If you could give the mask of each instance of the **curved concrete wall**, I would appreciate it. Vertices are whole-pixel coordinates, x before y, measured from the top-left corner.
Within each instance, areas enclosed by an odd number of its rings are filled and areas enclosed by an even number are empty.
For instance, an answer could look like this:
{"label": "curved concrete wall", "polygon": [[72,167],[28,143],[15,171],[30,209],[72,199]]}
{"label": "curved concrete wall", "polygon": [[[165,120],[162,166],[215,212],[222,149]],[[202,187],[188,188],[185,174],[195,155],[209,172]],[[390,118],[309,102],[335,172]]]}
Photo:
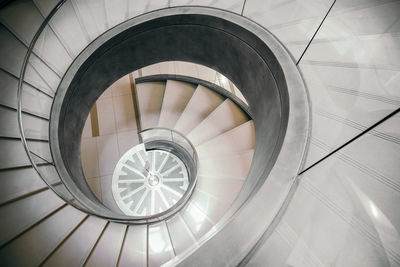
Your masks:
{"label": "curved concrete wall", "polygon": [[[398,84],[400,80],[400,40],[398,34],[400,30],[400,1],[330,1],[309,1],[305,3],[263,3],[249,0],[246,5],[244,14],[270,29],[287,47],[297,61],[308,88],[312,105],[312,130],[306,168],[318,161],[400,107]],[[258,265],[264,261],[273,265],[316,266],[400,266],[400,214],[396,203],[400,203],[400,168],[398,164],[400,160],[400,116],[397,114],[303,173],[299,187],[286,212],[274,232],[251,260],[248,265]],[[291,15],[278,17],[280,11]],[[322,20],[333,3],[330,13]]]}
{"label": "curved concrete wall", "polygon": [[[249,105],[255,127],[256,149],[250,172],[244,188],[241,193],[242,203],[255,188],[265,180],[274,165],[284,139],[290,110],[308,120],[307,106],[298,102],[296,108],[290,104],[298,99],[305,100],[303,84],[297,71],[283,49],[277,46],[272,37],[267,34],[256,36],[253,31],[245,30],[242,25],[250,27],[250,23],[238,16],[207,9],[176,8],[152,13],[123,23],[101,36],[83,51],[74,61],[62,80],[57,92],[52,110],[50,126],[50,142],[56,163],[66,182],[71,180],[80,187],[84,180],[82,171],[80,156],[80,137],[88,113],[93,103],[106,88],[116,80],[133,70],[161,61],[180,60],[211,66],[227,76],[240,88]],[[308,124],[297,130],[301,136],[306,135]],[[295,90],[301,92],[300,97],[295,94],[288,95]],[[300,148],[298,155],[304,153]],[[302,139],[299,146],[304,146]],[[225,15],[225,19],[218,18]],[[291,76],[290,80],[284,77]]]}
{"label": "curved concrete wall", "polygon": [[[75,1],[78,11],[88,16],[82,16],[83,20],[91,21],[91,16],[96,16],[93,28],[104,29],[131,17],[160,8],[179,5],[209,5],[234,12],[253,20],[273,33],[289,51],[301,72],[308,88],[312,107],[312,131],[306,168],[319,160],[395,110],[400,107],[400,93],[398,86],[400,79],[400,1],[352,1],[348,0],[336,1],[329,0],[289,1],[281,0],[273,1],[253,0],[227,1],[169,1],[161,4],[150,1],[116,1],[106,0],[105,5],[107,9],[106,15],[95,15],[96,10]],[[274,230],[269,232],[247,263],[251,265],[336,266],[400,266],[400,213],[397,208],[400,201],[400,118],[397,114],[302,174],[300,184],[288,208]],[[28,42],[33,35],[25,34],[27,28],[37,29],[40,18],[31,15],[29,24],[21,28],[10,17],[23,17],[8,10],[0,15],[1,22],[13,28],[23,42]],[[0,65],[17,77],[22,55],[13,52],[24,45],[15,42],[1,57]],[[96,36],[96,31],[88,28],[88,35],[92,38]],[[7,87],[14,82],[2,78]],[[35,72],[29,72],[27,78],[35,76]],[[48,13],[50,9],[43,9],[42,14]],[[68,56],[61,53],[58,58]],[[230,257],[219,253],[219,257]]]}

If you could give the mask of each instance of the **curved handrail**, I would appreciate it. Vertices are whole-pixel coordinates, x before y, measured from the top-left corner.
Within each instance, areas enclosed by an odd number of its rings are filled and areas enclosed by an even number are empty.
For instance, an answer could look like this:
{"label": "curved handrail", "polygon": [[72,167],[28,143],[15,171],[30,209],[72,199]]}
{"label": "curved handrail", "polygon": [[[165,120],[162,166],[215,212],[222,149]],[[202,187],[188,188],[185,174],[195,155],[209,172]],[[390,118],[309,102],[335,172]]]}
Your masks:
{"label": "curved handrail", "polygon": [[[38,167],[30,154],[31,153],[28,147],[24,132],[22,120],[22,87],[28,62],[33,50],[33,48],[40,35],[51,19],[66,1],[67,0],[61,0],[45,19],[39,29],[36,33],[30,44],[24,59],[18,84],[18,105],[17,109],[18,115],[18,121],[20,133],[23,145],[28,157],[34,168],[39,174],[42,180],[58,195],[59,195],[53,188],[41,175]],[[300,158],[304,155],[305,147],[301,142],[293,142],[296,141],[303,141],[304,137],[304,133],[308,132],[308,127],[304,130],[302,127],[301,134],[291,135],[283,141],[283,153],[281,153],[278,159],[278,163],[282,163],[285,159],[289,158],[288,154],[293,155],[293,143],[297,144],[296,147],[295,152],[296,159]],[[255,196],[252,201],[246,201],[246,206],[242,205],[240,212],[236,213],[239,215],[232,218],[230,213],[229,215],[229,220],[220,221],[216,227],[219,229],[226,226],[227,231],[222,231],[218,237],[222,236],[223,240],[229,240],[223,235],[230,235],[232,232],[228,230],[233,228],[227,228],[236,222],[240,223],[243,219],[247,219],[243,215],[243,210],[249,210],[255,207],[257,207],[255,203],[254,198],[261,195],[262,192],[270,193],[271,190],[266,190],[266,186],[260,189],[265,189],[264,191],[259,190]],[[290,109],[298,110],[303,108],[306,101],[301,99],[296,93],[296,91],[300,91],[296,86],[298,81],[301,81],[300,74],[293,79],[289,79],[289,93],[294,94],[296,102],[292,100],[289,101]],[[284,170],[277,168],[272,170],[273,178],[276,179],[285,175],[289,177],[297,177],[289,174],[293,174],[298,175],[294,171],[299,164],[295,163],[291,168],[284,168]],[[308,109],[304,116],[299,119],[298,118],[289,120],[289,127],[297,132],[300,127],[295,128],[308,119]],[[63,199],[69,204],[91,215],[106,219],[113,220],[113,218],[109,218],[98,214],[94,214],[77,206],[71,201]],[[290,64],[284,65],[285,69],[283,74],[291,74],[295,68],[291,61]],[[204,237],[201,242],[203,243],[211,238],[212,234]],[[268,44],[272,42],[264,36],[261,40]],[[278,46],[273,48],[285,51],[283,47],[281,48],[278,42]],[[279,56],[279,60],[289,55],[281,55],[282,51]],[[241,248],[241,253],[246,253],[245,249]],[[252,29],[251,33],[255,33],[257,29]],[[258,201],[257,203],[264,205],[263,201]],[[219,11],[215,11],[216,15],[219,15]],[[237,23],[242,26],[245,23]],[[300,105],[299,104],[300,101],[305,102]],[[303,89],[304,85],[301,83],[302,87],[300,89]],[[240,257],[239,253],[235,258]],[[260,196],[258,200],[263,200]],[[285,187],[283,191],[287,191]],[[268,182],[274,179],[269,179]],[[124,221],[129,221],[129,218]],[[279,170],[281,173],[277,174]],[[237,16],[235,14],[231,16]],[[296,87],[296,90],[292,89]],[[292,113],[296,115],[296,112]],[[283,133],[282,136],[286,136]],[[264,222],[265,224],[269,222]]]}
{"label": "curved handrail", "polygon": [[[178,131],[169,128],[163,127],[152,127],[139,131],[137,135],[141,135],[147,132],[163,130],[171,133],[172,135],[175,134],[184,139],[190,147],[193,153],[190,155],[194,161],[194,172],[189,175],[190,182],[188,188],[182,197],[172,206],[166,210],[162,212],[150,216],[136,217],[132,217],[132,220],[134,220],[150,222],[163,220],[168,218],[180,211],[187,202],[192,194],[197,183],[198,154],[193,144],[188,138]],[[162,136],[158,135],[158,138],[149,140],[148,142],[143,142],[144,144],[149,143],[153,141],[160,141],[164,140],[169,141],[168,139],[161,139]],[[173,140],[171,141],[179,146],[182,146]],[[183,149],[188,150],[184,146]]]}
{"label": "curved handrail", "polygon": [[169,131],[178,135],[184,139],[190,146],[192,148],[194,155],[193,153],[193,157],[195,160],[197,165],[198,163],[198,155],[196,150],[192,142],[184,135],[178,131],[176,130],[164,127],[152,127],[139,131],[138,134],[140,135],[146,132],[154,130],[164,130]]}
{"label": "curved handrail", "polygon": [[136,84],[148,82],[161,81],[172,80],[185,82],[204,86],[213,91],[231,100],[244,111],[249,118],[252,119],[251,111],[248,104],[232,93],[225,88],[222,87],[208,81],[202,79],[189,76],[174,74],[154,74],[156,75],[151,75],[140,77],[135,79]]}
{"label": "curved handrail", "polygon": [[[50,12],[44,20],[35,34],[30,43],[26,54],[23,61],[21,69],[18,83],[17,94],[17,114],[19,130],[20,135],[23,146],[27,156],[32,166],[46,185],[59,197],[68,204],[87,214],[112,221],[125,222],[134,223],[138,221],[140,224],[142,220],[127,218],[119,219],[115,217],[104,216],[93,212],[85,208],[83,208],[84,206],[78,199],[74,198],[78,203],[82,204],[82,207],[73,202],[69,199],[67,199],[63,196],[45,179],[38,166],[33,159],[27,143],[26,138],[24,131],[22,116],[22,96],[23,86],[26,70],[31,56],[34,48],[37,42],[43,31],[57,12],[68,0],[61,0]],[[71,196],[74,196],[69,189],[64,183],[62,179],[60,179],[65,188]]]}
{"label": "curved handrail", "polygon": [[[19,131],[23,145],[25,151],[30,162],[32,166],[38,174],[40,178],[44,181],[47,186],[61,198],[69,204],[75,207],[77,206],[70,201],[71,200],[67,200],[57,192],[49,182],[44,178],[37,165],[33,159],[27,143],[24,131],[23,123],[22,118],[22,97],[23,85],[26,71],[29,60],[37,41],[45,28],[49,23],[51,19],[63,5],[67,0],[61,0],[51,11],[48,15],[44,20],[35,34],[30,43],[26,54],[23,61],[18,82],[17,93],[17,115],[18,121]],[[87,211],[77,207],[79,209],[83,211],[88,212]],[[65,188],[69,191],[67,187]]]}
{"label": "curved handrail", "polygon": [[[50,21],[60,9],[68,0],[61,0],[50,12],[39,27],[31,41],[28,48],[23,61],[18,82],[17,93],[17,114],[20,137],[25,151],[30,163],[43,181],[54,193],[68,204],[87,214],[112,221],[131,223],[145,223],[162,220],[172,215],[171,210],[177,210],[185,204],[191,193],[186,195],[172,207],[166,211],[155,216],[148,216],[145,218],[134,218],[126,217],[122,218],[106,216],[95,213],[85,208],[85,205],[81,203],[79,199],[73,198],[76,201],[81,205],[78,205],[71,200],[61,195],[43,175],[33,158],[30,151],[25,134],[22,116],[22,98],[23,86],[27,67],[34,48],[44,29],[48,26]],[[193,145],[187,138],[177,131],[166,128],[162,128],[175,133],[184,138],[194,151],[193,158],[195,161],[197,167],[198,164],[198,157]],[[60,180],[64,187],[71,196],[74,196],[68,187],[64,183],[62,179]],[[196,183],[197,177],[195,177],[195,182],[191,183],[191,187],[188,191],[192,192]],[[151,128],[138,132],[140,134],[157,128]]]}

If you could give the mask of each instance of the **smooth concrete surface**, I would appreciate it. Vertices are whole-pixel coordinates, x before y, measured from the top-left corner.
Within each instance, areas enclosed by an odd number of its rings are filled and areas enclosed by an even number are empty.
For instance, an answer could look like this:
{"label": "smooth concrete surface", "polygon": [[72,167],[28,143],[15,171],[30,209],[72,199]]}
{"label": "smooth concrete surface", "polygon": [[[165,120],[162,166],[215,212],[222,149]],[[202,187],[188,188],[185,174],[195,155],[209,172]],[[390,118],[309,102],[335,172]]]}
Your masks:
{"label": "smooth concrete surface", "polygon": [[166,223],[164,221],[159,223],[155,224],[149,226],[148,233],[148,247],[149,245],[148,255],[149,259],[148,264],[150,266],[155,266],[153,267],[161,266],[165,262],[174,257],[175,255],[171,241],[169,235]]}
{"label": "smooth concrete surface", "polygon": [[[400,237],[399,233],[400,219],[396,203],[399,203],[399,183],[397,167],[399,160],[399,155],[396,151],[400,146],[375,135],[371,132],[361,137],[345,148],[307,172],[302,176],[298,190],[281,221],[269,240],[262,246],[257,254],[249,262],[249,266],[257,266],[266,262],[295,263],[301,266],[327,266],[334,262],[338,266],[400,266]],[[394,136],[398,136],[399,116],[397,115],[375,129]],[[374,153],[366,153],[372,148]],[[379,161],[378,158],[385,158],[385,161]]]}
{"label": "smooth concrete surface", "polygon": [[208,141],[196,147],[197,155],[198,153],[199,158],[208,157],[213,157],[225,155],[231,155],[245,150],[254,148],[254,142],[255,138],[254,131],[254,125],[252,120],[250,120]]}
{"label": "smooth concrete surface", "polygon": [[[8,266],[38,266],[60,243],[77,226],[81,221],[85,219],[86,215],[71,206],[66,206],[64,207],[42,223],[34,226],[33,228],[29,228],[27,232],[23,235],[14,240],[0,251],[1,260],[3,265]],[[41,246],[37,246],[39,242]],[[19,249],[23,247],[25,249]]]}
{"label": "smooth concrete surface", "polygon": [[180,214],[177,214],[177,216],[175,216],[167,221],[167,224],[169,232],[174,249],[175,253],[178,255],[189,247],[196,243],[196,239],[193,235],[187,224]]}
{"label": "smooth concrete surface", "polygon": [[43,189],[47,187],[46,185],[40,178],[34,169],[30,167],[24,169],[3,171],[0,174],[0,178],[3,182],[3,186],[1,188],[0,199],[0,203],[3,204],[34,191]]}
{"label": "smooth concrete surface", "polygon": [[166,87],[159,120],[158,126],[160,127],[173,128],[181,114],[187,103],[191,98],[195,90],[194,85],[189,84],[171,80],[166,82]]}
{"label": "smooth concrete surface", "polygon": [[123,246],[121,249],[121,253],[119,262],[119,266],[134,266],[132,265],[145,266],[147,263],[147,228],[146,224],[141,226],[129,226],[127,230],[126,235],[125,241]]}
{"label": "smooth concrete surface", "polygon": [[[199,238],[207,232],[213,224],[215,224],[215,220],[214,222],[212,221],[216,219],[216,217],[212,216],[213,218],[214,219],[212,219],[207,216],[205,212],[205,208],[204,206],[199,209],[196,205],[192,203],[192,204],[188,206],[186,215],[184,212],[186,211],[183,211],[184,215],[182,216],[188,218],[189,222],[191,219],[194,224],[190,224],[191,231]],[[265,54],[262,56],[265,56],[264,60],[268,60],[271,64],[275,59]],[[285,97],[285,91],[281,91],[281,100],[283,99],[284,101]],[[71,56],[72,52],[67,48],[66,49],[66,50]],[[279,70],[275,69],[274,71],[278,71],[274,73],[279,75]],[[258,45],[256,40],[254,44],[254,45]],[[43,8],[42,8],[41,12],[45,12]],[[221,62],[217,61],[216,63],[217,65]],[[280,84],[280,86],[285,86],[285,84]],[[209,223],[208,227],[205,223],[207,222]],[[156,256],[153,260],[157,260]],[[273,94],[269,96],[274,96],[274,94]],[[82,121],[80,125],[83,125]],[[199,218],[199,214],[203,214],[200,216]],[[96,253],[94,253],[90,255],[94,255]],[[49,65],[49,63],[46,64]],[[271,78],[270,75],[269,78]],[[234,78],[237,79],[237,77]],[[108,130],[108,128],[105,129]],[[200,210],[203,209],[203,211]],[[255,63],[257,62],[252,62]]]}
{"label": "smooth concrete surface", "polygon": [[[89,254],[94,246],[106,224],[106,221],[95,217],[90,217],[85,220],[81,226],[74,232],[72,234],[68,240],[64,243],[48,259],[42,266],[61,266],[59,267],[78,266],[83,265]],[[70,255],[74,255],[73,257]]]}
{"label": "smooth concrete surface", "polygon": [[210,90],[208,90],[203,86],[198,86],[189,102],[186,106],[174,127],[174,129],[186,135],[210,114],[218,105],[222,103],[223,99],[220,95]]}
{"label": "smooth concrete surface", "polygon": [[137,85],[138,99],[139,106],[141,119],[142,129],[146,129],[150,128],[157,127],[159,123],[160,116],[166,85],[164,82],[156,82],[152,83],[139,84]]}
{"label": "smooth concrete surface", "polygon": [[252,0],[246,0],[243,11],[243,15],[258,23],[270,31],[282,42],[292,55],[295,61],[298,60],[327,12],[333,1],[329,0],[286,1],[274,1]]}
{"label": "smooth concrete surface", "polygon": [[[251,0],[233,1],[171,1],[170,5],[214,5],[218,8],[230,10],[253,20],[272,32],[290,52],[295,62],[307,50],[299,65],[309,91],[313,109],[312,139],[308,159],[308,166],[369,126],[400,105],[397,87],[399,76],[398,34],[399,30],[399,14],[398,1],[336,1],[335,5],[308,48],[307,46],[333,1],[271,1]],[[398,200],[397,179],[399,171],[397,161],[399,153],[397,119],[392,118],[384,127],[376,128],[363,140],[341,155],[320,163],[305,173],[304,177],[313,173],[312,178],[302,184],[284,218],[262,248],[248,264],[254,266],[283,266],[287,265],[304,266],[399,266],[397,247],[398,236],[397,207]],[[71,1],[77,16],[83,23],[92,40],[118,21],[159,8],[168,8],[168,3],[121,1],[113,6],[107,1],[107,12],[99,1]],[[10,29],[16,33],[20,40],[5,29],[6,22],[2,14],[1,27],[0,67],[8,71],[7,77],[18,76],[25,49],[23,43],[23,31],[15,26]],[[58,79],[51,69],[44,77],[44,70],[48,68],[41,60],[29,63],[26,81],[42,89],[49,89],[48,84],[53,84],[52,88],[56,88]],[[27,14],[8,17],[28,20],[24,25],[32,34],[38,27]],[[219,249],[210,251],[228,259],[232,255]],[[18,12],[18,1],[14,1],[10,12]],[[334,183],[333,193],[324,190],[332,186],[327,182]],[[14,148],[0,144],[7,152]],[[123,2],[128,8],[123,9],[118,5]],[[40,67],[41,78],[35,71]],[[208,220],[198,215],[197,220]],[[51,38],[45,41],[58,42]],[[1,166],[15,166],[13,163]],[[388,238],[387,233],[396,239]],[[49,9],[41,8],[45,13]],[[193,215],[197,211],[192,207]]]}
{"label": "smooth concrete surface", "polygon": [[96,248],[90,256],[84,266],[115,266],[117,263],[122,244],[127,226],[122,224],[112,223],[111,221],[106,227],[102,234],[100,239],[96,245]]}
{"label": "smooth concrete surface", "polygon": [[[195,78],[186,78],[189,82],[170,80],[164,81],[151,73],[147,73],[151,75],[137,79],[137,85],[149,93],[161,83],[167,85],[166,90],[163,95],[158,95],[161,100],[161,109],[155,108],[153,116],[163,117],[163,107],[175,111],[179,110],[174,122],[184,114],[189,122],[199,117],[198,110],[202,116],[204,106],[211,105],[212,111],[202,121],[214,120],[213,130],[217,132],[216,137],[211,139],[198,155],[200,171],[208,173],[208,176],[199,176],[203,181],[198,181],[194,192],[189,201],[198,209],[198,213],[193,213],[193,209],[183,210],[167,221],[170,241],[175,252],[181,252],[190,247],[209,230],[211,226],[216,224],[231,206],[243,185],[249,171],[253,153],[254,143],[254,124],[248,120],[248,115],[231,101],[227,102],[217,101],[221,104],[225,103],[222,109],[210,102],[199,101],[199,97],[194,94],[198,89],[204,95],[218,96],[218,100],[225,97],[218,94],[211,89],[193,84]],[[91,137],[91,131],[90,116],[88,116],[82,135],[82,165],[89,185],[96,195],[104,204],[112,209],[116,208],[114,199],[119,199],[119,196],[113,198],[111,192],[110,177],[96,177],[100,164],[98,158],[111,156],[106,150],[99,151],[95,150],[99,147],[98,137]],[[112,85],[102,94],[96,104],[110,97],[116,88],[122,88],[115,84],[121,84],[122,78]],[[165,261],[162,250],[154,252],[151,257],[155,260],[161,256],[161,261]],[[192,221],[190,216],[200,216],[208,217],[210,221]],[[195,238],[189,227],[203,229]],[[163,235],[164,227],[158,227],[158,239],[166,239]],[[140,261],[141,256],[135,253],[136,257],[126,257],[127,261]],[[134,158],[133,164],[136,169],[141,170],[137,166],[141,164],[139,158]],[[222,124],[218,124],[215,118],[214,111],[219,115],[219,119],[226,121]],[[109,116],[97,110],[99,121],[104,120],[103,116]],[[180,95],[188,96],[183,105],[181,101],[177,101]],[[112,124],[119,120],[118,114],[113,114],[114,120],[108,120]],[[172,162],[164,160],[165,168],[169,169]],[[236,122],[243,119],[248,122],[236,126]],[[185,111],[190,102],[192,112]],[[127,143],[122,145],[126,149],[133,147]],[[174,171],[168,176],[176,177],[178,173]],[[135,188],[141,184],[135,183],[128,187]],[[226,132],[226,125],[234,128]],[[188,230],[183,233],[177,226]],[[124,111],[128,114],[133,108],[129,108]],[[167,197],[163,195],[166,201],[174,196]],[[121,107],[111,106],[114,110]],[[128,207],[133,207],[132,203],[128,203]],[[154,167],[158,166],[162,167],[157,162]],[[152,81],[152,76],[157,80]],[[204,133],[209,135],[209,130]],[[232,169],[232,164],[237,167]],[[181,92],[177,96],[175,92]],[[110,101],[108,105],[113,105]],[[112,163],[112,159],[107,160]],[[178,192],[178,188],[174,188]]]}
{"label": "smooth concrete surface", "polygon": [[[313,105],[313,128],[310,147],[308,165],[312,164],[317,159],[328,154],[317,147],[314,142],[320,142],[335,149],[384,117],[400,106],[400,95],[397,85],[399,81],[400,65],[397,59],[400,57],[400,40],[397,34],[399,30],[400,2],[396,1],[385,1],[381,2],[369,1],[365,3],[352,4],[338,3],[332,8],[332,12],[327,18],[299,65],[308,86]],[[326,125],[330,125],[328,132]]]}
{"label": "smooth concrete surface", "polygon": [[188,133],[188,137],[192,142],[196,146],[203,143],[232,129],[248,120],[247,114],[230,100],[228,99],[222,103],[199,124],[191,131]]}
{"label": "smooth concrete surface", "polygon": [[[96,116],[99,126],[99,136],[93,136],[92,131],[91,115],[87,119],[83,131],[81,140],[82,162],[83,171],[87,182],[90,188],[99,200],[112,210],[120,211],[116,204],[111,192],[111,176],[118,160],[124,153],[138,143],[136,125],[129,79],[127,75],[118,80],[107,89],[96,102]],[[153,102],[157,104],[151,116],[160,117],[158,127],[168,126],[173,127],[180,118],[190,99],[197,112],[185,113],[188,121],[195,121],[200,114],[201,117],[205,113],[201,111],[201,106],[214,108],[213,102],[202,101],[198,96],[192,100],[192,96],[195,91],[196,85],[191,83],[173,80],[167,80],[164,94],[153,95],[150,90],[159,83],[151,83],[151,77],[161,78],[161,76],[147,76],[150,80],[144,83],[146,76],[142,76],[137,85],[143,91],[152,95]],[[238,145],[246,146],[245,142],[250,142],[249,149],[254,147],[254,125],[246,123],[249,132],[240,131],[241,127],[233,132],[233,136],[220,136],[212,146],[215,152],[228,154],[236,152],[240,148],[232,149]],[[212,119],[214,134],[226,132],[227,124],[229,128],[236,126],[237,120],[246,119],[246,115],[230,101],[225,108],[227,110],[218,111],[221,120],[226,122],[218,125],[216,118]],[[174,66],[179,67],[191,65],[196,67],[200,66],[191,63],[179,62],[172,62]],[[198,85],[197,89],[205,92],[212,97],[215,93],[211,90]],[[203,157],[213,155],[203,148]],[[144,72],[145,68],[140,71],[145,75],[152,75],[156,73]],[[233,143],[233,137],[240,138],[241,141]],[[202,137],[211,131],[200,131]],[[159,101],[153,101],[158,97],[161,101],[161,109],[159,109]],[[245,179],[248,172],[245,172],[240,179]],[[148,116],[145,111],[143,118]],[[214,99],[221,99],[219,95]],[[137,71],[133,74],[137,76]],[[221,146],[224,142],[225,147]]]}
{"label": "smooth concrete surface", "polygon": [[206,81],[221,87],[232,93],[237,97],[244,102],[246,101],[239,89],[227,78],[222,74],[209,67],[202,65],[190,62],[180,61],[163,61],[165,62],[156,63],[145,67],[141,69],[141,76],[135,75],[136,78],[155,75],[180,75],[190,77],[195,77],[201,80]]}
{"label": "smooth concrete surface", "polygon": [[2,207],[0,211],[2,215],[1,227],[2,227],[0,242],[4,244],[9,241],[20,233],[28,228],[27,226],[36,223],[50,213],[63,205],[63,201],[56,196],[49,189],[42,192],[14,202],[9,205]]}
{"label": "smooth concrete surface", "polygon": [[[85,185],[79,184],[81,175],[80,167],[66,169],[58,155],[65,148],[64,159],[68,159],[68,166],[80,165],[79,156],[72,156],[79,151],[79,145],[68,141],[78,139],[80,130],[83,126],[82,115],[98,94],[119,75],[126,74],[126,69],[138,67],[157,61],[163,61],[171,59],[186,60],[213,66],[218,70],[223,73],[237,85],[243,88],[243,94],[251,107],[251,102],[266,101],[263,105],[253,105],[252,113],[256,121],[267,127],[267,123],[280,125],[266,131],[256,127],[256,135],[272,141],[259,141],[263,148],[254,151],[264,158],[255,157],[254,171],[258,175],[251,175],[245,190],[241,191],[243,200],[248,197],[258,181],[267,178],[261,173],[270,171],[279,150],[279,143],[283,141],[288,112],[288,108],[284,103],[288,102],[286,88],[287,84],[283,78],[283,72],[275,57],[267,46],[253,34],[227,20],[222,20],[214,16],[206,15],[208,11],[199,9],[199,15],[191,15],[167,16],[132,27],[127,31],[119,33],[122,29],[141,22],[132,20],[113,28],[113,31],[105,33],[115,37],[108,42],[104,43],[105,36],[94,41],[72,66],[60,85],[53,108],[52,126],[50,131],[54,133],[51,144],[64,144],[60,147],[57,145],[52,147],[61,175],[66,177],[72,177],[82,190],[86,193]],[[231,64],[229,59],[231,54],[237,54],[241,59],[244,65],[253,66],[259,75],[257,80],[252,79],[253,73],[244,73],[239,70],[239,66]],[[149,49],[154,44],[153,39],[156,35],[158,42],[174,42],[179,39],[189,41],[178,50],[166,45],[160,45],[165,51],[157,49],[150,51],[140,51],[140,49]],[[209,48],[201,52],[214,57],[204,57],[199,54],[195,54],[188,48],[194,46],[200,46]],[[160,11],[156,16],[178,13],[182,12],[180,8]],[[258,94],[245,88],[252,88],[262,90],[258,84],[268,84],[262,94]],[[102,45],[81,67],[80,61],[88,57],[88,52]],[[234,35],[222,33],[211,27],[222,27],[226,30],[233,31]],[[298,76],[293,76],[290,81],[295,83],[299,86],[303,86]],[[223,43],[230,43],[232,51],[228,54],[226,49],[222,49]],[[194,31],[198,32],[193,40],[183,37]],[[133,31],[139,31],[144,27],[150,27],[140,35],[134,36]],[[228,14],[235,23],[240,20],[239,16]],[[61,108],[58,103],[64,98],[65,93],[69,101],[63,103]],[[111,67],[114,60],[120,61],[119,68]],[[123,42],[118,41],[127,34],[133,34]],[[146,20],[153,18],[155,13],[140,18]],[[200,37],[208,33],[214,38],[205,39]],[[84,93],[89,86],[98,90]],[[273,38],[266,33],[267,40],[273,44]],[[130,49],[137,42],[142,42],[141,46]],[[289,59],[282,54],[282,64]],[[164,29],[159,28],[168,24],[175,25]],[[221,39],[221,42],[210,42],[211,39]],[[136,61],[126,60],[132,56],[136,57]],[[59,121],[64,122],[62,127],[56,126]],[[60,143],[56,140],[58,136],[56,132],[61,135]],[[93,198],[84,203],[96,202]],[[250,25],[248,21],[243,21],[243,25]],[[250,49],[248,44],[252,45],[257,50]],[[178,17],[180,25],[174,24]],[[238,37],[247,39],[247,44]],[[220,53],[225,53],[226,57],[221,57]],[[104,75],[104,70],[111,75]],[[261,115],[264,120],[257,120]],[[273,49],[281,49],[278,45]],[[210,49],[214,49],[214,53],[210,53]],[[102,79],[94,78],[101,75]],[[79,75],[72,77],[78,71]],[[113,45],[112,49],[105,48]],[[199,23],[205,27],[198,27]],[[79,198],[86,198],[83,194]],[[220,59],[227,58],[226,62]],[[265,166],[265,161],[270,162]],[[302,150],[296,151],[301,154]],[[103,209],[101,206],[95,208]],[[107,64],[102,63],[106,60]]]}

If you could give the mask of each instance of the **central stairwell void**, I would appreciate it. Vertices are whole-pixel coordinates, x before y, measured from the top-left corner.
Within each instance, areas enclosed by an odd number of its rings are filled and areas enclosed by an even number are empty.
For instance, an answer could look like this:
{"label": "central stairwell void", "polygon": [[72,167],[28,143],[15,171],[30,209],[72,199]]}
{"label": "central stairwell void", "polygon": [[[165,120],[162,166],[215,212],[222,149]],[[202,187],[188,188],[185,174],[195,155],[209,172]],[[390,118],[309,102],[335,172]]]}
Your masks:
{"label": "central stairwell void", "polygon": [[[92,108],[84,126],[81,144],[83,169],[87,183],[99,200],[112,210],[131,216],[159,220],[167,218],[162,224],[169,229],[177,228],[176,221],[168,219],[172,216],[179,216],[185,227],[189,232],[181,231],[180,240],[196,235],[195,240],[208,232],[222,217],[232,204],[244,183],[251,165],[254,149],[254,126],[246,103],[241,100],[242,96],[236,87],[219,73],[207,67],[187,62],[178,62],[174,61],[155,64],[126,75],[115,82],[101,95]],[[178,242],[175,235],[170,235],[172,245]],[[184,73],[181,69],[192,70]]]}
{"label": "central stairwell void", "polygon": [[[73,258],[75,265],[104,266],[159,265],[210,266],[237,265],[270,233],[297,185],[297,173],[302,165],[308,133],[308,103],[302,79],[288,53],[271,34],[242,16],[216,9],[193,7],[170,8],[147,13],[122,22],[89,40],[79,40],[86,45],[69,52],[70,61],[58,56],[35,57],[43,54],[43,48],[53,52],[64,48],[58,42],[65,39],[44,38],[48,25],[57,29],[69,21],[60,18],[71,10],[62,2],[51,11],[34,37],[21,68],[17,107],[21,139],[30,163],[50,189],[13,203],[22,206],[8,219],[15,222],[6,231],[0,256],[7,265],[40,265],[59,266],[67,264],[66,258]],[[189,62],[212,68],[236,86],[229,92],[207,81],[162,73],[145,77],[134,77],[132,71],[167,61]],[[124,129],[124,120],[116,120],[114,133],[98,118],[98,128],[87,129],[95,123],[93,108],[108,116],[105,102],[122,101],[132,100],[134,119],[129,127]],[[32,84],[31,65],[41,74],[36,79],[43,80],[51,90],[39,90],[47,105],[39,105],[39,111],[32,114],[32,102],[26,97],[32,88],[25,85]],[[97,168],[84,169],[93,147],[107,150],[105,154],[113,155],[113,161],[97,158]],[[40,208],[44,210],[29,217],[29,206],[38,204],[38,198],[54,200]],[[26,241],[49,235],[42,246],[24,246]],[[124,95],[123,90],[131,92],[131,96]]]}

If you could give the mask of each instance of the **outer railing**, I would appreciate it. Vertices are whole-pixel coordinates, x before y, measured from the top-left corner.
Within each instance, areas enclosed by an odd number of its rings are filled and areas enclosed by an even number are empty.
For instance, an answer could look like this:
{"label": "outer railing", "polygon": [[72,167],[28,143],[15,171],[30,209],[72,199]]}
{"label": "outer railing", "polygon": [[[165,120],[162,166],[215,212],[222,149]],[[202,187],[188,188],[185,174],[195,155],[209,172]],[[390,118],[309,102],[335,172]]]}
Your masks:
{"label": "outer railing", "polygon": [[[52,74],[47,77],[55,77],[52,84],[48,86],[51,89],[43,89],[36,87],[35,89],[50,99],[52,104],[56,93],[56,89],[64,74],[67,69],[53,68],[55,62],[49,62],[49,58],[39,56],[46,54],[46,45],[42,45],[47,40],[43,37],[48,31],[52,32],[65,49],[72,62],[74,55],[61,40],[60,36],[55,29],[55,20],[62,15],[67,9],[68,0],[61,0],[45,17],[30,43],[23,61],[18,82],[17,101],[18,124],[22,143],[30,163],[35,170],[48,187],[69,204],[86,213],[99,217],[114,221],[134,223],[146,223],[157,218],[137,218],[131,217],[121,214],[117,214],[106,207],[93,195],[91,201],[91,206],[83,200],[76,193],[76,189],[71,187],[64,183],[57,169],[53,159],[53,154],[51,150],[49,138],[32,138],[26,135],[27,129],[24,124],[24,117],[26,114],[38,117],[46,122],[48,128],[46,132],[49,134],[50,128],[49,114],[39,115],[29,112],[24,106],[24,87],[26,83],[26,74],[28,69],[37,63],[38,59]],[[179,133],[170,129],[155,128],[151,129],[147,129],[139,133],[146,142],[153,138],[161,138],[168,139],[186,149],[193,158],[196,165],[198,160],[196,152],[193,146],[188,139]],[[192,192],[196,182],[195,178],[192,187],[188,191]],[[190,193],[184,198],[185,202],[191,193]],[[163,218],[166,214],[161,214],[159,218]],[[93,39],[86,42],[88,46]],[[93,204],[99,208],[93,209]],[[179,202],[176,206],[177,207],[183,203]],[[28,101],[35,101],[31,97]],[[60,16],[55,16],[60,13]]]}
{"label": "outer railing", "polygon": [[[90,213],[83,205],[76,200],[68,189],[63,183],[58,175],[52,160],[42,156],[30,149],[25,133],[23,122],[23,102],[22,104],[23,96],[23,87],[25,79],[25,74],[36,44],[43,31],[48,25],[50,21],[67,0],[61,0],[52,10],[42,23],[32,39],[29,46],[22,65],[18,84],[17,103],[17,107],[19,130],[24,149],[32,166],[49,188],[51,188],[55,193],[69,204],[85,212]],[[53,174],[51,178],[45,175],[43,166],[46,166],[46,171],[49,171]],[[49,139],[44,141],[48,143]]]}

